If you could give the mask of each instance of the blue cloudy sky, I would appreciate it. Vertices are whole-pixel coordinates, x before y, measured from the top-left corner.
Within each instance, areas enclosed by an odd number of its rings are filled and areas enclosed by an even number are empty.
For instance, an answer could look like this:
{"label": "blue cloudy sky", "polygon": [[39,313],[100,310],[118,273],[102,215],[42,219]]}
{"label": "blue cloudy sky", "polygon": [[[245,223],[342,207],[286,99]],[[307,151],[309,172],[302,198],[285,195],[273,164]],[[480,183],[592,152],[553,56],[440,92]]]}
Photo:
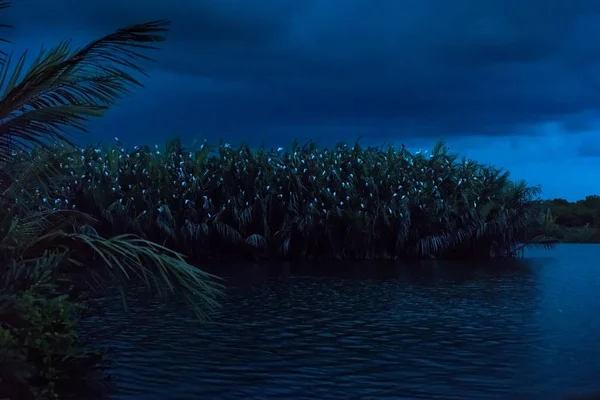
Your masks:
{"label": "blue cloudy sky", "polygon": [[137,0],[15,0],[12,9],[2,11],[3,22],[15,25],[6,35],[17,52],[29,47],[32,51],[70,38],[77,46],[125,25],[168,17],[174,23],[162,50],[154,55],[158,62],[150,67],[145,86],[91,126],[90,141],[118,137],[127,142],[163,142],[168,136],[179,135],[185,139],[204,138],[276,146],[289,144],[293,138],[314,139],[323,144],[362,137],[363,144],[404,143],[409,147],[427,148],[438,138],[446,139],[452,149],[480,161],[508,168],[514,176],[542,186],[545,197],[561,197],[574,200],[600,191],[600,0]]}

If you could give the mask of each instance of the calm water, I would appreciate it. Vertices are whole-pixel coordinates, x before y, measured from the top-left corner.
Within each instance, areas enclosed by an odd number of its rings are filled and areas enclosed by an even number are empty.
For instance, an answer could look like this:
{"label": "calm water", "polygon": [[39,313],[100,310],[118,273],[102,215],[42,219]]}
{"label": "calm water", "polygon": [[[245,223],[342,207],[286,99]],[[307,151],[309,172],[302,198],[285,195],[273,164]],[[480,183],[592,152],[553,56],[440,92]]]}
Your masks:
{"label": "calm water", "polygon": [[106,298],[101,303],[104,314],[87,321],[86,328],[99,346],[112,348],[112,372],[118,389],[113,399],[438,399],[560,399],[566,394],[600,390],[600,245],[563,245],[552,251],[529,251],[527,261],[483,263],[475,265],[430,262],[410,267],[346,264],[342,275],[335,267],[319,266],[318,273],[305,266],[239,266],[236,273],[228,272],[230,292],[221,314],[212,325],[202,326],[179,304],[153,301],[139,297],[128,302],[128,312],[123,311],[121,302]]}

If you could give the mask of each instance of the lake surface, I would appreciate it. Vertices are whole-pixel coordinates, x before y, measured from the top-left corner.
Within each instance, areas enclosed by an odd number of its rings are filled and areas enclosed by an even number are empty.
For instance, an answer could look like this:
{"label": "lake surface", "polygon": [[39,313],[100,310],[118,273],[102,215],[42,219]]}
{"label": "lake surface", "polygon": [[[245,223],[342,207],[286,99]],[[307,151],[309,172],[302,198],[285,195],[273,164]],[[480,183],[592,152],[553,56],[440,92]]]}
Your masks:
{"label": "lake surface", "polygon": [[127,313],[119,300],[107,298],[101,301],[102,315],[86,320],[85,328],[98,346],[111,348],[111,373],[117,389],[112,399],[144,400],[199,399],[561,399],[567,394],[600,390],[600,245],[561,245],[551,251],[528,251],[525,260],[472,263],[425,262],[410,266],[347,263],[341,265],[240,265],[226,269],[230,291],[221,313],[210,326],[197,323],[183,305],[176,302],[166,303],[140,297],[129,300]]}

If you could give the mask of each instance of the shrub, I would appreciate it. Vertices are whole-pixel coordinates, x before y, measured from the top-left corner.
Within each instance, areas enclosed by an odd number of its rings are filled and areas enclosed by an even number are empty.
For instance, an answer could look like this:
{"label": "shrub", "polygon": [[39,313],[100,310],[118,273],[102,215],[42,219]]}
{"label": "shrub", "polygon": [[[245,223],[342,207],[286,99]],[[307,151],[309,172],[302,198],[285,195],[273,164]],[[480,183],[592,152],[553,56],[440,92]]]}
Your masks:
{"label": "shrub", "polygon": [[57,398],[76,397],[85,393],[88,399],[90,394],[98,393],[99,386],[106,378],[99,367],[102,357],[101,353],[85,351],[79,339],[73,321],[76,305],[66,297],[58,295],[50,298],[33,288],[8,298],[5,294],[0,305],[3,324],[0,328],[0,362],[2,366],[0,373],[0,397],[17,398],[22,399],[31,398],[48,399]]}

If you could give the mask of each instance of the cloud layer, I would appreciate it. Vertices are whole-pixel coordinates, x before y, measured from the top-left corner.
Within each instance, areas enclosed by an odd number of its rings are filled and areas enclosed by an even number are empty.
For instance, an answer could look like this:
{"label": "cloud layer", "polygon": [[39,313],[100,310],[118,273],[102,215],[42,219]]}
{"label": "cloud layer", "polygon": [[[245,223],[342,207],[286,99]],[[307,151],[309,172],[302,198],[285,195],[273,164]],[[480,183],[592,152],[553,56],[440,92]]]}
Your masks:
{"label": "cloud layer", "polygon": [[600,139],[588,134],[596,128],[600,109],[600,3],[596,0],[405,0],[399,1],[349,0],[228,0],[176,1],[106,0],[101,2],[24,0],[4,14],[15,27],[9,35],[18,47],[72,37],[79,44],[124,25],[152,19],[170,18],[174,25],[153,69],[147,89],[114,111],[110,117],[97,125],[103,131],[117,127],[158,139],[172,134],[222,136],[232,141],[246,139],[270,141],[283,135],[326,140],[354,139],[361,135],[375,142],[414,139],[429,141],[441,137],[467,144],[469,137],[484,137],[510,144],[513,136],[530,137],[529,142],[544,143],[550,135],[561,134],[575,142],[569,156],[600,160]]}

